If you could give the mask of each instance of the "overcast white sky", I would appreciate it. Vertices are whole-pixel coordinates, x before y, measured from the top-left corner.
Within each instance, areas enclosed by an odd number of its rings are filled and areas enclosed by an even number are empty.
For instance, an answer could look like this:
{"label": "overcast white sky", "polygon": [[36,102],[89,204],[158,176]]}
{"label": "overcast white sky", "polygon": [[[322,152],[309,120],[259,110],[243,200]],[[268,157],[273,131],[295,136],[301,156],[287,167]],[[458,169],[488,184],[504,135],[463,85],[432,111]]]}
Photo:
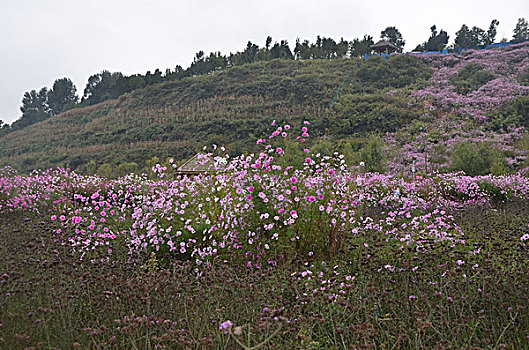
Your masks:
{"label": "overcast white sky", "polygon": [[493,18],[500,20],[497,41],[504,37],[510,39],[518,17],[529,19],[529,0],[480,1],[452,0],[433,1],[425,0],[378,1],[314,0],[206,0],[198,1],[156,0],[0,0],[0,120],[10,123],[21,116],[19,109],[24,92],[45,86],[50,87],[57,78],[71,77],[81,95],[89,76],[105,69],[130,74],[169,68],[173,69],[178,64],[186,68],[198,51],[220,51],[225,54],[243,50],[248,40],[262,47],[268,34],[276,41],[287,39],[292,49],[296,38],[314,40],[317,35],[350,40],[368,33],[378,39],[381,31],[388,26],[397,26],[406,41],[405,50],[410,50],[428,38],[432,24],[449,32],[451,43],[462,23],[486,29]]}

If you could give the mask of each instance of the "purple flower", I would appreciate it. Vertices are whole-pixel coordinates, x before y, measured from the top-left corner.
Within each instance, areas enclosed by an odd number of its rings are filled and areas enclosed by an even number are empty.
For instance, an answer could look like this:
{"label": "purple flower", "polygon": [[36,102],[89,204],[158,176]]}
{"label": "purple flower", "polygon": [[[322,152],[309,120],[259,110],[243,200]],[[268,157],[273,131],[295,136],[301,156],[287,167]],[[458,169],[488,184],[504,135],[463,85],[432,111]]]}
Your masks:
{"label": "purple flower", "polygon": [[222,330],[226,332],[233,326],[233,323],[229,320],[226,321],[220,324],[219,330]]}

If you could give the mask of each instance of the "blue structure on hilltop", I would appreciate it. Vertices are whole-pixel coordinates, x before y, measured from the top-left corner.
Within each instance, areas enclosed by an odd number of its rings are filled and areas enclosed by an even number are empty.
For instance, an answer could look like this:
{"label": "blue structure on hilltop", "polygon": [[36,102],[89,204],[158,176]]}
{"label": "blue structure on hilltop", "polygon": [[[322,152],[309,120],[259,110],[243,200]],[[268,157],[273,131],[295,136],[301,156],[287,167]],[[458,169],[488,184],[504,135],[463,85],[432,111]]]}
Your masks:
{"label": "blue structure on hilltop", "polygon": [[[474,47],[466,48],[459,48],[458,52],[460,55],[463,51],[474,50],[486,50],[492,48],[503,48],[508,47],[515,43],[509,42],[502,42],[500,43],[494,43],[489,45],[483,46]],[[380,42],[370,47],[377,53],[373,54],[365,54],[364,58],[366,61],[369,57],[373,56],[377,57],[380,56],[385,60],[391,56],[391,51],[390,53],[388,49],[385,53],[375,50],[374,47],[378,45],[381,47],[383,45],[379,45],[384,41],[380,41]],[[454,51],[446,49],[441,50],[443,51],[437,51],[415,52],[409,52],[404,54],[422,55],[423,54],[444,54],[453,53]],[[391,45],[396,46],[390,43]]]}

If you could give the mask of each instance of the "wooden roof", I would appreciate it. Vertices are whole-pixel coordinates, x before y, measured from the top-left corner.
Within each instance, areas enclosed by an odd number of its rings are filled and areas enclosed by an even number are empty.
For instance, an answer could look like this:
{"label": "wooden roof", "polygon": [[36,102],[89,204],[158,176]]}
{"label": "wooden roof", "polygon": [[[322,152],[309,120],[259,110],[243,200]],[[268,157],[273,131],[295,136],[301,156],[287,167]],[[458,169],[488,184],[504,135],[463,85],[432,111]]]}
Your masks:
{"label": "wooden roof", "polygon": [[187,161],[177,169],[177,173],[206,173],[214,170],[215,161],[206,155],[199,153]]}
{"label": "wooden roof", "polygon": [[386,50],[384,49],[398,50],[398,47],[390,42],[386,40],[381,40],[375,44],[370,46],[372,50]]}

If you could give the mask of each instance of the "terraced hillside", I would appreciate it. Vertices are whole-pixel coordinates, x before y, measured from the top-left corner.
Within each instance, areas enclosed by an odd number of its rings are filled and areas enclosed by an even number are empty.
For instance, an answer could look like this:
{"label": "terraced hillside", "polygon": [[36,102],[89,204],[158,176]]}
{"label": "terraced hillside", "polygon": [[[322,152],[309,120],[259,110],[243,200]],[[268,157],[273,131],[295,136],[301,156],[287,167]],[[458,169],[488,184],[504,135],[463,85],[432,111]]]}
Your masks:
{"label": "terraced hillside", "polygon": [[402,55],[383,61],[372,58],[367,61],[354,59],[296,61],[274,60],[230,68],[210,75],[190,77],[181,80],[154,85],[93,106],[74,109],[42,122],[0,137],[0,164],[13,166],[23,171],[60,165],[88,173],[107,164],[107,169],[133,163],[140,169],[148,165],[151,158],[184,160],[205,147],[213,144],[225,146],[230,154],[235,155],[255,150],[255,142],[274,119],[295,124],[304,119],[312,122],[311,146],[322,153],[346,152],[348,162],[358,163],[369,142],[368,136],[375,133],[384,143],[385,170],[404,171],[414,161],[420,169],[450,169],[454,162],[454,147],[466,140],[483,142],[492,150],[498,172],[511,172],[526,168],[528,112],[529,45],[522,44],[505,49],[465,52],[461,55]]}

